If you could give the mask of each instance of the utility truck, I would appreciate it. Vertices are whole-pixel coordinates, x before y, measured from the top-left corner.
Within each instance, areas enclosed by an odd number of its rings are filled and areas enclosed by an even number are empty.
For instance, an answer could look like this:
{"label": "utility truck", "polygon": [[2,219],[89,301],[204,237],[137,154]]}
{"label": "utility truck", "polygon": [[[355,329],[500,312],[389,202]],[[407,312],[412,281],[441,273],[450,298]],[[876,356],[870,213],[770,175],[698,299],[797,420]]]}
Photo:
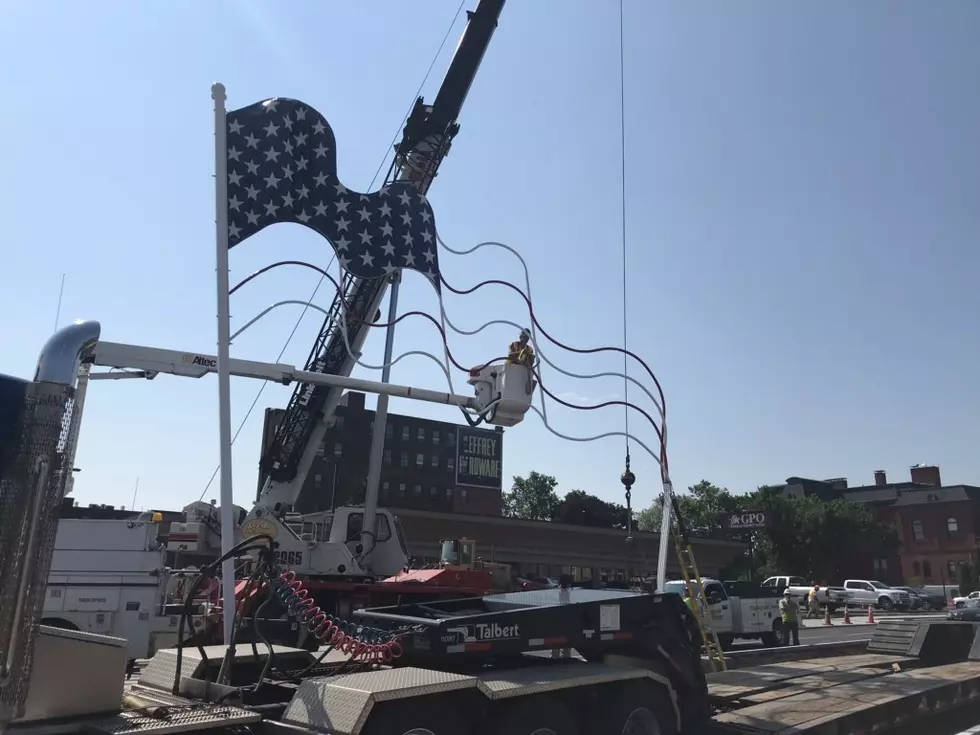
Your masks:
{"label": "utility truck", "polygon": [[[770,589],[762,588],[753,585],[734,583],[725,583],[709,578],[702,578],[704,592],[702,596],[695,583],[691,583],[705,616],[704,621],[715,633],[722,648],[728,650],[736,639],[760,640],[767,649],[780,645],[781,619],[778,606],[779,595]],[[670,581],[665,586],[665,592],[684,598],[688,583],[683,581]]]}
{"label": "utility truck", "polygon": [[165,549],[158,539],[160,514],[146,514],[133,520],[64,519],[59,521],[40,623],[67,630],[85,631],[126,639],[128,658],[134,660],[152,655],[156,649],[175,645],[178,620],[174,607],[168,608],[167,592],[172,572],[165,565]]}

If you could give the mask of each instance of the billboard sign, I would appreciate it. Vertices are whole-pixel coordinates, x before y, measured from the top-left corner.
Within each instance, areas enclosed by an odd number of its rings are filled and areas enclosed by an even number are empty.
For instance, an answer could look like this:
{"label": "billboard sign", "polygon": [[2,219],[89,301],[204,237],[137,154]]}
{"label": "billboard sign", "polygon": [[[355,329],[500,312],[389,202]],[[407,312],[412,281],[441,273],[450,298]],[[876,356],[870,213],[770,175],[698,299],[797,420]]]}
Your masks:
{"label": "billboard sign", "polygon": [[763,510],[749,510],[749,511],[730,513],[724,513],[720,515],[720,524],[723,529],[729,531],[756,530],[767,528],[771,525],[770,514]]}
{"label": "billboard sign", "polygon": [[456,448],[456,485],[502,490],[502,434],[497,432],[458,426]]}

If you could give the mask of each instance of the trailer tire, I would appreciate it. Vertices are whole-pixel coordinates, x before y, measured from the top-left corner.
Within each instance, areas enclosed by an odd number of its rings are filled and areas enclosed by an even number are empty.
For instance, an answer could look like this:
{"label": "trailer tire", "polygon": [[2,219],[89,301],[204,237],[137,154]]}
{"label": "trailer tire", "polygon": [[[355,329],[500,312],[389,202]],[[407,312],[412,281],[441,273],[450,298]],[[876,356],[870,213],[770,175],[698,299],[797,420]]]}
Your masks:
{"label": "trailer tire", "polygon": [[378,711],[369,716],[366,728],[362,731],[363,735],[470,735],[472,729],[456,707],[454,699],[443,695],[434,695],[429,697],[395,700],[379,704]]}
{"label": "trailer tire", "polygon": [[498,712],[492,717],[490,726],[483,732],[487,735],[576,735],[580,732],[579,723],[569,707],[562,700],[549,696],[542,695],[521,698],[511,703],[503,703]]}
{"label": "trailer tire", "polygon": [[782,623],[781,619],[777,618],[773,621],[772,628],[772,632],[768,634],[769,638],[763,638],[763,642],[766,647],[776,648],[782,646]]}
{"label": "trailer tire", "polygon": [[677,735],[678,731],[675,710],[667,694],[662,687],[646,681],[630,683],[620,687],[618,693],[602,700],[593,727],[589,732],[599,735]]}

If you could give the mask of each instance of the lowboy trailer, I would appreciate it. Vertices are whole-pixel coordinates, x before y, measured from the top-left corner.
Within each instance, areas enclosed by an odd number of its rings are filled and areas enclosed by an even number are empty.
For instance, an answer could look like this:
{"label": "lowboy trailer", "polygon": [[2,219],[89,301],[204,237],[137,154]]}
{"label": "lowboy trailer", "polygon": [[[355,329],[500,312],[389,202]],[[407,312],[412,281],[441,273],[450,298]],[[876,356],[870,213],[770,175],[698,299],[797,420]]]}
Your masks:
{"label": "lowboy trailer", "polygon": [[[953,735],[980,718],[980,649],[974,625],[952,622],[894,623],[881,627],[864,654],[802,660],[704,675],[696,623],[677,596],[589,590],[543,590],[358,611],[349,630],[354,637],[390,633],[396,646],[390,658],[333,651],[325,655],[287,647],[239,644],[228,664],[226,646],[162,650],[149,661],[136,680],[124,683],[121,657],[114,677],[106,675],[104,650],[91,660],[101,663],[97,671],[85,666],[85,658],[61,659],[59,682],[75,674],[115,690],[81,701],[66,695],[75,709],[122,701],[119,712],[57,712],[61,719],[40,716],[14,724],[11,732],[38,735],[83,731],[104,735],[164,735],[168,733],[216,731],[270,735],[679,735],[863,735],[874,733]],[[50,703],[55,698],[42,679],[32,686],[32,700]],[[93,652],[109,647],[106,638],[87,636]],[[66,632],[40,630],[41,651],[46,637]],[[217,683],[224,665],[225,683]]]}

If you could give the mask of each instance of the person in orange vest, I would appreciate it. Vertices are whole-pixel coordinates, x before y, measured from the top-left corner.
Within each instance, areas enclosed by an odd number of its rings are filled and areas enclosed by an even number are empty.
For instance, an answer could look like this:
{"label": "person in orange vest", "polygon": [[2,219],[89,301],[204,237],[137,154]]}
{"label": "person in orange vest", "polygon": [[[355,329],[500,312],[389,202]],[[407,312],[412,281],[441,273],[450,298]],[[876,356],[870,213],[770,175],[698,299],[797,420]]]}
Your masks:
{"label": "person in orange vest", "polygon": [[820,588],[819,584],[815,584],[808,594],[808,608],[806,618],[819,618],[821,613],[818,597]]}
{"label": "person in orange vest", "polygon": [[534,351],[530,343],[531,334],[528,328],[522,329],[518,340],[510,344],[508,356],[508,362],[523,365],[529,369],[533,367],[534,361]]}

